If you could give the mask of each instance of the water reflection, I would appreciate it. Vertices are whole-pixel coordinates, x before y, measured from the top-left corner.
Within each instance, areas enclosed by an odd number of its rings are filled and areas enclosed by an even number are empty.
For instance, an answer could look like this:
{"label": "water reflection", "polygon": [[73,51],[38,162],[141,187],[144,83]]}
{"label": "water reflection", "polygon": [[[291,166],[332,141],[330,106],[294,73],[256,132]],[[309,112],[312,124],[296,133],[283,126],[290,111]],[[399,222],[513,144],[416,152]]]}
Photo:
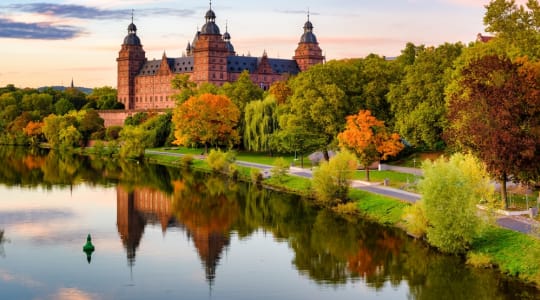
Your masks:
{"label": "water reflection", "polygon": [[5,252],[3,244],[7,241],[7,239],[4,234],[5,233],[4,229],[1,229],[0,232],[0,255],[1,257],[5,257]]}
{"label": "water reflection", "polygon": [[[286,243],[292,255],[291,265],[299,277],[307,279],[321,287],[365,286],[376,293],[407,287],[409,299],[482,299],[535,298],[537,290],[519,284],[490,270],[471,269],[465,266],[460,258],[440,255],[422,244],[410,239],[400,231],[384,227],[362,220],[345,220],[328,211],[318,209],[296,197],[258,188],[253,185],[238,183],[216,176],[157,166],[112,160],[101,160],[36,150],[32,152],[10,151],[0,147],[0,155],[4,160],[4,166],[0,170],[0,182],[8,186],[53,187],[63,186],[66,190],[83,182],[89,185],[116,186],[116,229],[124,249],[128,267],[133,268],[139,258],[149,255],[139,251],[148,226],[160,230],[164,235],[169,231],[179,231],[187,237],[197,255],[208,285],[212,286],[228,279],[218,276],[228,262],[223,259],[224,253],[238,251],[235,239],[248,239],[258,232],[270,234],[277,243]],[[70,210],[47,209],[35,215],[29,222],[51,220],[57,224],[63,218],[74,219]],[[0,211],[0,220],[11,220],[16,223],[17,213]],[[6,240],[2,229],[0,235],[0,255]],[[73,231],[73,239],[80,241],[80,234]],[[103,258],[93,258],[92,267]],[[99,244],[96,254],[103,254]]]}

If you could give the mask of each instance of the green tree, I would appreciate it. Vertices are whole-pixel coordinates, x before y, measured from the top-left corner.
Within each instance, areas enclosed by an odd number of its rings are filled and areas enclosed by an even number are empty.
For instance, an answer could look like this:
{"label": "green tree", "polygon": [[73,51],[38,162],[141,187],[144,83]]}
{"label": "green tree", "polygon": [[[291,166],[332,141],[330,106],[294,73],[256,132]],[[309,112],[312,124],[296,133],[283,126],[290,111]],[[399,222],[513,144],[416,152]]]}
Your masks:
{"label": "green tree", "polygon": [[82,140],[82,134],[78,131],[76,127],[72,125],[67,126],[69,127],[63,128],[61,129],[58,134],[58,139],[59,145],[58,143],[59,148],[64,149],[70,149],[74,147],[80,146],[80,144]]}
{"label": "green tree", "polygon": [[349,190],[350,184],[357,167],[357,164],[355,155],[347,151],[340,151],[338,154],[331,158],[329,162],[323,161],[318,169],[313,174],[312,185],[317,199],[322,203],[329,206],[333,206],[345,202]]}
{"label": "green tree", "polygon": [[460,43],[454,44],[447,43],[436,48],[423,48],[415,52],[416,56],[413,63],[405,68],[405,75],[400,83],[392,86],[388,94],[388,100],[395,118],[395,129],[407,142],[416,147],[432,150],[440,149],[444,145],[442,133],[446,125],[446,104],[444,93],[449,78],[448,74],[453,70],[453,63],[460,55],[463,47]]}
{"label": "green tree", "polygon": [[85,143],[89,140],[92,133],[102,131],[105,129],[104,125],[104,121],[99,115],[97,111],[90,109],[91,110],[79,111],[79,124],[78,129],[82,136],[83,142]]}
{"label": "green tree", "polygon": [[316,148],[323,151],[326,160],[328,160],[328,150],[339,132],[343,129],[346,116],[355,112],[359,104],[358,96],[360,95],[358,84],[358,70],[350,61],[333,61],[326,64],[316,65],[306,71],[301,73],[289,82],[293,93],[283,111],[283,118],[280,118],[280,127],[286,132],[290,132],[300,126],[302,132],[309,132],[316,137],[310,140],[319,143]]}
{"label": "green tree", "polygon": [[64,98],[62,98],[54,104],[54,106],[55,114],[61,116],[66,114],[75,109],[74,105],[68,100]]}
{"label": "green tree", "polygon": [[88,102],[85,107],[91,106],[96,109],[104,110],[113,109],[119,109],[124,108],[124,105],[120,102],[117,101],[117,90],[109,86],[103,86],[105,87],[94,88],[90,94],[85,98]]}
{"label": "green tree", "polygon": [[268,96],[263,100],[259,100],[248,103],[245,109],[244,122],[245,126],[243,143],[246,149],[250,151],[257,151],[259,152],[275,150],[272,143],[273,135],[278,129],[278,112],[276,100],[273,96]]}
{"label": "green tree", "polygon": [[495,43],[502,48],[513,57],[526,55],[536,59],[540,58],[540,3],[536,0],[528,0],[525,5],[517,5],[515,0],[492,0],[486,7],[486,12],[484,18],[484,23],[486,26],[486,32],[490,32],[496,35]]}
{"label": "green tree", "polygon": [[150,145],[147,144],[148,138],[148,132],[141,127],[137,126],[126,125],[120,133],[120,137],[121,145],[119,153],[120,156],[126,158],[132,158],[139,159],[143,157],[145,149]]}
{"label": "green tree", "polygon": [[493,188],[485,168],[480,161],[471,155],[458,154],[453,155],[448,161],[444,158],[440,158],[434,162],[428,160],[423,163],[424,178],[420,183],[420,188],[425,209],[425,215],[429,224],[427,231],[428,242],[446,253],[463,253],[468,249],[473,239],[479,233],[480,223],[476,206],[482,199],[487,200],[492,198]]}

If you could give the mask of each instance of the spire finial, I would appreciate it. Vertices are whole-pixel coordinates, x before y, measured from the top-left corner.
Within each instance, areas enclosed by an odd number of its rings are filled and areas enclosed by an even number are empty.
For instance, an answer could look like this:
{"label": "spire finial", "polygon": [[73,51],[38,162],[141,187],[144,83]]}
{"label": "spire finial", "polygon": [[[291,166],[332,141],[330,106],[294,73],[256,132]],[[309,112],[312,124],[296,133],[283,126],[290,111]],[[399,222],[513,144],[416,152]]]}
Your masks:
{"label": "spire finial", "polygon": [[228,32],[228,20],[226,20],[226,28],[225,32]]}
{"label": "spire finial", "polygon": [[310,18],[310,10],[308,6],[307,15],[307,19],[309,22]]}
{"label": "spire finial", "polygon": [[211,0],[209,1],[210,11],[212,8],[212,1]]}
{"label": "spire finial", "polygon": [[131,23],[135,22],[134,21],[134,9],[132,9],[132,17],[131,15],[132,22]]}

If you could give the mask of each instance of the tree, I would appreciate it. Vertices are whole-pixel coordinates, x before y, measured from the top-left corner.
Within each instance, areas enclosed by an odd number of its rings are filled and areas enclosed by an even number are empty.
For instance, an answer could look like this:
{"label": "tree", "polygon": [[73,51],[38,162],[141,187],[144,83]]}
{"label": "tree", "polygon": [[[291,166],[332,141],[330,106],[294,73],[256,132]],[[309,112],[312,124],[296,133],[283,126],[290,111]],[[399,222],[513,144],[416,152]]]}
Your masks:
{"label": "tree", "polygon": [[513,62],[508,58],[495,55],[487,55],[474,60],[459,72],[461,76],[456,78],[453,86],[448,95],[448,118],[451,123],[445,134],[447,141],[457,147],[469,150],[485,163],[489,172],[501,182],[501,193],[505,207],[508,207],[506,188],[506,183],[510,178],[523,181],[536,177],[540,174],[540,105],[540,62],[533,63],[524,58]]}
{"label": "tree", "polygon": [[347,116],[347,122],[346,129],[338,135],[338,139],[341,146],[351,150],[356,154],[360,162],[366,171],[366,180],[369,180],[369,166],[376,161],[384,160],[391,156],[397,155],[405,146],[401,143],[399,135],[395,133],[391,134],[388,131],[383,122],[372,116],[370,111],[366,110],[360,110],[357,115]]}
{"label": "tree", "polygon": [[90,94],[86,98],[88,102],[85,106],[86,108],[90,105],[95,107],[92,108],[103,110],[124,108],[122,103],[117,101],[117,90],[109,86],[106,86],[98,88],[94,88]]}
{"label": "tree", "polygon": [[489,200],[493,192],[493,188],[488,175],[483,164],[473,156],[458,153],[453,155],[448,161],[444,158],[440,158],[434,162],[428,160],[423,163],[422,167],[424,174],[424,178],[419,184],[425,209],[424,213],[428,223],[427,236],[429,243],[447,253],[462,253],[467,250],[474,237],[478,234],[481,222],[477,214],[476,204],[483,200]]}
{"label": "tree", "polygon": [[232,83],[226,83],[222,86],[220,90],[220,94],[226,95],[238,108],[240,112],[240,117],[237,128],[239,134],[242,138],[244,136],[245,126],[244,119],[246,106],[252,101],[259,100],[263,98],[263,90],[258,86],[253,83],[250,78],[249,72],[245,69],[240,75],[236,81]]}
{"label": "tree", "polygon": [[357,167],[356,158],[353,154],[347,151],[340,151],[337,155],[331,158],[328,162],[323,161],[318,169],[313,174],[312,185],[314,189],[317,199],[324,204],[331,206],[342,203],[347,199],[350,182]]}
{"label": "tree", "polygon": [[300,127],[302,132],[309,132],[316,137],[310,140],[320,143],[315,148],[322,150],[327,161],[329,159],[328,150],[338,134],[344,127],[345,116],[358,110],[358,104],[355,100],[359,94],[357,83],[358,72],[354,65],[346,61],[333,61],[326,64],[315,65],[308,70],[299,74],[289,82],[293,93],[283,110],[283,114],[280,118],[280,126],[284,131],[289,132]]}
{"label": "tree", "polygon": [[24,129],[24,133],[28,136],[30,137],[30,142],[34,145],[38,144],[40,142],[43,135],[42,130],[42,128],[44,124],[43,122],[38,122],[30,121],[26,126]]}
{"label": "tree", "polygon": [[66,114],[75,109],[74,105],[68,100],[64,98],[62,98],[54,104],[54,109],[56,114],[61,116]]}
{"label": "tree", "polygon": [[444,144],[442,134],[446,124],[446,103],[444,95],[444,91],[448,81],[448,73],[453,70],[453,63],[461,53],[463,47],[460,43],[452,44],[447,43],[436,48],[425,48],[417,49],[415,58],[413,63],[405,68],[405,75],[399,84],[392,85],[388,94],[388,100],[395,118],[395,130],[409,143],[414,146],[434,150],[441,148]]}
{"label": "tree", "polygon": [[325,138],[305,128],[301,119],[301,117],[290,114],[280,117],[279,122],[282,128],[273,134],[270,143],[276,147],[278,151],[299,154],[300,156],[301,167],[304,168],[304,156],[305,154],[320,148],[326,142]]}
{"label": "tree", "polygon": [[274,96],[278,105],[286,103],[288,98],[292,95],[292,91],[290,87],[288,86],[286,81],[276,81],[271,85],[269,89],[269,93]]}
{"label": "tree", "polygon": [[526,5],[516,5],[515,0],[492,0],[486,7],[486,13],[484,17],[484,23],[486,26],[486,32],[490,32],[496,34],[496,42],[498,46],[503,48],[513,57],[526,55],[536,59],[540,58],[540,3],[536,0],[528,0]]}
{"label": "tree", "polygon": [[92,109],[88,110],[79,112],[79,124],[78,129],[82,135],[83,142],[87,142],[89,139],[92,133],[104,130],[104,121],[99,115],[97,111]]}
{"label": "tree", "polygon": [[221,145],[226,145],[231,146],[237,144],[239,140],[239,136],[236,128],[240,114],[238,108],[228,97],[221,95],[204,94],[192,97],[188,100],[175,108],[173,116],[173,121],[175,128],[175,139],[174,144],[183,145],[204,144],[206,153],[208,149],[208,145],[216,146]]}
{"label": "tree", "polygon": [[179,92],[176,96],[178,103],[182,103],[187,100],[191,97],[196,95],[197,84],[190,80],[190,75],[176,75],[171,82],[172,88],[179,91]]}
{"label": "tree", "polygon": [[244,120],[245,127],[243,140],[245,148],[250,151],[272,151],[274,147],[272,143],[273,135],[278,129],[277,103],[273,96],[268,96],[263,100],[259,100],[248,103],[245,109]]}
{"label": "tree", "polygon": [[138,159],[143,157],[144,155],[145,148],[150,147],[147,143],[148,139],[148,132],[141,127],[137,126],[126,125],[120,133],[121,147],[119,153],[120,156],[126,158],[133,158]]}

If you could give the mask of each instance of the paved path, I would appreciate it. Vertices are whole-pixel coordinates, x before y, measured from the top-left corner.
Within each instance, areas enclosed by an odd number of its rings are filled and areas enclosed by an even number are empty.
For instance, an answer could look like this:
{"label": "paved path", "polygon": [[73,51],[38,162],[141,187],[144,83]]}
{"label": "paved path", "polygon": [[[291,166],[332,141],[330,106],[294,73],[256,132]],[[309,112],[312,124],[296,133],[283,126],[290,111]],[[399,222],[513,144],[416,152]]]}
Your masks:
{"label": "paved path", "polygon": [[[352,180],[351,187],[373,193],[390,197],[411,203],[414,203],[420,199],[421,195],[394,188],[383,186],[378,183],[374,183],[357,180]],[[520,216],[500,216],[496,218],[497,224],[502,227],[516,231],[529,234],[532,233],[540,228],[540,223],[532,219]],[[268,165],[241,161],[236,161],[235,164],[247,167],[252,167],[261,169],[264,175],[268,176],[272,166]],[[292,175],[308,178],[312,178],[312,170],[295,167],[291,167],[289,173]],[[180,157],[184,155],[182,154],[162,151],[146,150],[148,154],[166,155]],[[412,172],[414,174],[419,174],[412,168],[406,168],[408,172]],[[195,156],[199,159],[204,159],[204,156]]]}

